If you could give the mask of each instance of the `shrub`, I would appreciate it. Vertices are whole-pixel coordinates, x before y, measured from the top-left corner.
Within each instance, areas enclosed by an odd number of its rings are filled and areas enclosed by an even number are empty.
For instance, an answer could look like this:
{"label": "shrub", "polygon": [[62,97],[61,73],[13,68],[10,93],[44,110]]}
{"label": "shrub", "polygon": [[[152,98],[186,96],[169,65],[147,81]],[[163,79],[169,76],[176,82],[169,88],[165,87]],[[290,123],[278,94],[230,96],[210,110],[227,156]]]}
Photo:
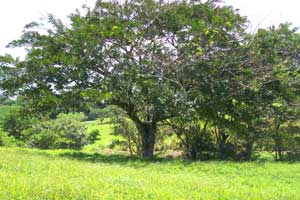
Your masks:
{"label": "shrub", "polygon": [[132,120],[130,120],[124,111],[118,108],[113,108],[112,106],[112,123],[115,123],[114,127],[113,134],[123,136],[126,140],[126,142],[121,141],[113,142],[111,146],[112,147],[116,146],[117,145],[123,145],[129,152],[131,156],[134,155],[141,155],[142,151],[142,140],[134,123]]}
{"label": "shrub", "polygon": [[39,122],[23,132],[28,138],[27,142],[28,146],[40,148],[45,149],[68,148],[75,149],[81,149],[85,145],[94,142],[97,138],[100,132],[94,131],[89,134],[86,134],[86,128],[83,122],[81,121],[85,119],[84,113],[73,113],[69,114],[62,114],[58,115],[57,119],[46,121]]}
{"label": "shrub", "polygon": [[185,156],[190,159],[208,159],[214,157],[215,149],[215,144],[214,146],[212,135],[208,127],[208,122],[203,122],[199,120],[187,121],[186,121],[179,118],[177,119],[173,119],[173,121],[170,121],[169,124],[172,128],[176,134],[179,139],[185,153]]}
{"label": "shrub", "polygon": [[92,144],[93,143],[98,139],[99,139],[99,136],[100,134],[98,129],[95,129],[87,133],[87,138],[88,144]]}
{"label": "shrub", "polygon": [[20,144],[14,137],[10,136],[2,130],[0,128],[0,146],[17,146],[17,145],[19,146]]}
{"label": "shrub", "polygon": [[30,128],[32,124],[33,124],[38,120],[34,118],[25,117],[19,109],[16,108],[12,110],[6,115],[5,115],[1,123],[4,132],[5,132],[10,136],[22,141],[26,140],[26,139],[22,133],[24,130]]}

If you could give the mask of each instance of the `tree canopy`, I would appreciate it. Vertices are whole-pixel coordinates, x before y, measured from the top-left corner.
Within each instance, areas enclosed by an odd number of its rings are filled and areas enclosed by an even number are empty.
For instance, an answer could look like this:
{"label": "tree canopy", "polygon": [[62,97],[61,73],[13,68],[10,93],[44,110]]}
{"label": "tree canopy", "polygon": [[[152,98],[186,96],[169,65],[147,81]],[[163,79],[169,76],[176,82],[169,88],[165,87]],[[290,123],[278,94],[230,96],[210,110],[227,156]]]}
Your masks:
{"label": "tree canopy", "polygon": [[287,23],[276,28],[262,29],[253,34],[247,33],[247,19],[231,7],[219,5],[217,1],[210,0],[204,3],[181,1],[168,2],[149,0],[130,0],[123,3],[112,1],[98,1],[93,9],[88,9],[83,13],[77,12],[69,15],[71,23],[67,25],[50,14],[46,23],[34,22],[27,25],[21,38],[10,43],[11,47],[27,47],[27,55],[24,61],[14,59],[8,55],[0,57],[1,72],[0,87],[9,94],[23,96],[34,111],[40,112],[51,109],[64,108],[67,112],[80,107],[87,101],[116,105],[123,109],[135,124],[142,139],[142,149],[144,158],[153,156],[157,127],[161,122],[166,121],[185,126],[196,124],[200,121],[208,123],[222,132],[242,134],[250,147],[262,131],[266,117],[271,118],[279,115],[266,116],[266,112],[278,114],[277,110],[299,102],[299,53],[300,37],[296,29],[292,29]]}

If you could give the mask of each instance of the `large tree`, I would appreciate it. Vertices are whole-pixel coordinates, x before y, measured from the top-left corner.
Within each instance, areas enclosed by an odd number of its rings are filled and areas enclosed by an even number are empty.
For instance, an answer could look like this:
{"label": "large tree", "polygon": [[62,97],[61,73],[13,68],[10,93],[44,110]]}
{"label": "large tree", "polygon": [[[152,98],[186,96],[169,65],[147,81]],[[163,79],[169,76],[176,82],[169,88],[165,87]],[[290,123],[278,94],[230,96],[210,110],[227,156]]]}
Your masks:
{"label": "large tree", "polygon": [[[110,104],[114,104],[122,108],[135,123],[142,139],[142,149],[144,157],[153,157],[155,138],[158,123],[181,113],[177,109],[184,109],[188,106],[193,106],[193,101],[203,108],[209,105],[209,99],[221,97],[223,93],[217,94],[223,87],[230,83],[230,79],[221,79],[225,75],[232,78],[230,65],[221,60],[229,55],[234,48],[239,48],[241,37],[244,31],[245,19],[238,14],[230,7],[222,7],[212,0],[205,3],[180,1],[169,3],[159,2],[152,0],[133,0],[122,3],[98,1],[93,9],[87,9],[84,15],[78,12],[70,15],[71,24],[65,25],[59,20],[50,15],[46,26],[35,22],[27,25],[21,39],[12,42],[10,46],[25,46],[28,51],[25,61],[18,61],[2,57],[2,71],[4,75],[1,81],[2,88],[9,92],[26,97],[29,103],[39,110],[62,106],[78,107],[82,100],[91,100],[99,103],[105,101]],[[44,30],[50,24],[52,28]],[[205,112],[210,109],[200,109]],[[219,80],[213,84],[215,79]]]}

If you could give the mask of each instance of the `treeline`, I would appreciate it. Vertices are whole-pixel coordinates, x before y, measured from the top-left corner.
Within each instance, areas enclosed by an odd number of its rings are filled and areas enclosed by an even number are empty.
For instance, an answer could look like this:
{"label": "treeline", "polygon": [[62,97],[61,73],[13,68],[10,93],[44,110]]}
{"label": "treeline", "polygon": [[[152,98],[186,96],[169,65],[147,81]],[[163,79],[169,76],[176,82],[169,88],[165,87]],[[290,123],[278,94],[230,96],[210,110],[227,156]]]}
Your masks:
{"label": "treeline", "polygon": [[87,8],[82,14],[78,11],[69,15],[70,24],[66,25],[60,20],[50,15],[46,22],[33,22],[25,26],[24,33],[21,38],[10,43],[10,47],[27,47],[28,52],[25,60],[19,60],[7,55],[0,58],[1,71],[0,86],[8,95],[23,96],[30,113],[43,113],[52,110],[67,112],[78,109],[88,102],[118,106],[135,125],[141,141],[141,156],[152,157],[160,128],[164,126],[171,127],[181,141],[187,156],[194,159],[212,154],[221,158],[250,159],[254,148],[275,150],[277,159],[281,159],[287,151],[298,152],[299,107],[300,36],[296,29],[287,24],[258,30],[254,33],[247,33],[248,21],[231,7],[224,6],[213,0],[202,3],[195,1],[179,1],[169,2],[149,0],[131,0],[123,3],[98,1],[93,9]]}

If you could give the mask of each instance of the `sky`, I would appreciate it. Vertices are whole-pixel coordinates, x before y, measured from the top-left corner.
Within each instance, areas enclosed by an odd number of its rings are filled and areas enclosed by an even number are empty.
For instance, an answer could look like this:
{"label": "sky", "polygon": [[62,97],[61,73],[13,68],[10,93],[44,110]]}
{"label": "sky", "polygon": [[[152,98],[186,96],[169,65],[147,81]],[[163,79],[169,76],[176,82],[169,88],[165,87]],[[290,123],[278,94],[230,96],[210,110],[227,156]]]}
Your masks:
{"label": "sky", "polygon": [[251,23],[251,30],[255,30],[259,27],[265,28],[274,25],[278,26],[278,24],[287,22],[291,23],[295,26],[300,27],[300,14],[299,10],[300,6],[300,0],[225,0],[225,3],[234,7],[240,9],[239,13],[244,16],[247,16]]}
{"label": "sky", "polygon": [[[1,0],[0,5],[0,55],[7,53],[11,54],[16,57],[24,57],[25,53],[23,49],[9,49],[5,47],[9,42],[20,37],[24,26],[32,21],[36,21],[50,13],[62,19],[66,19],[67,15],[75,11],[76,8],[81,8],[83,4],[90,6],[94,5],[97,0]],[[223,0],[225,4],[230,5],[240,10],[239,13],[244,16],[247,16],[251,23],[250,29],[254,31],[259,27],[263,27],[264,28],[273,25],[277,25],[284,22],[290,22],[295,26],[300,26],[300,14],[299,10],[300,4],[300,0]]]}

